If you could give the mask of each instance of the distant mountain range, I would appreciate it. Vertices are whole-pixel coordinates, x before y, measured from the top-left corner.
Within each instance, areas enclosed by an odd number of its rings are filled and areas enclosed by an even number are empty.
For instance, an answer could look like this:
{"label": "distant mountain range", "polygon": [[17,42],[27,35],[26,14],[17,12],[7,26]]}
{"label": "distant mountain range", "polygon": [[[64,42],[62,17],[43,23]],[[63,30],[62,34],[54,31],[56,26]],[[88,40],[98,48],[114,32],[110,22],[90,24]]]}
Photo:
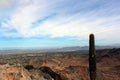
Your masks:
{"label": "distant mountain range", "polygon": [[[82,46],[84,47],[77,46],[73,46],[71,47],[67,47],[59,48],[56,50],[65,51],[70,51],[83,50],[89,50],[89,46]],[[120,46],[96,46],[96,48],[97,50],[102,49],[109,49],[116,48],[120,48]]]}
{"label": "distant mountain range", "polygon": [[[89,46],[81,46],[83,47],[77,46],[70,46],[72,47],[68,47],[54,48],[37,48],[39,47],[35,48],[10,48],[6,49],[8,48],[4,49],[2,49],[1,48],[0,53],[23,53],[26,52],[24,53],[29,52],[37,52],[35,53],[42,52],[60,52],[73,51],[85,50],[89,50]],[[102,49],[109,49],[116,48],[120,48],[120,45],[114,45],[112,46],[96,46],[96,48],[97,50]]]}

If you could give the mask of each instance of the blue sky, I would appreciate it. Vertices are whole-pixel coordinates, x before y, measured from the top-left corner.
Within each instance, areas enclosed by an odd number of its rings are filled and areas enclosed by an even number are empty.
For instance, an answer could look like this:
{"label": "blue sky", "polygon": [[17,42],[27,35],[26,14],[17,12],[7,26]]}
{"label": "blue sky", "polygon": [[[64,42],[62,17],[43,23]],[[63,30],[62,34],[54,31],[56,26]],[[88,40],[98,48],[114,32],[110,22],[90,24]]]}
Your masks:
{"label": "blue sky", "polygon": [[120,0],[51,0],[4,0],[0,0],[0,48],[9,47],[50,47],[71,46],[81,46],[88,45],[88,37],[90,33],[94,33],[96,38],[96,44],[99,45],[104,45],[119,44],[120,42],[120,36],[119,38],[120,30]]}

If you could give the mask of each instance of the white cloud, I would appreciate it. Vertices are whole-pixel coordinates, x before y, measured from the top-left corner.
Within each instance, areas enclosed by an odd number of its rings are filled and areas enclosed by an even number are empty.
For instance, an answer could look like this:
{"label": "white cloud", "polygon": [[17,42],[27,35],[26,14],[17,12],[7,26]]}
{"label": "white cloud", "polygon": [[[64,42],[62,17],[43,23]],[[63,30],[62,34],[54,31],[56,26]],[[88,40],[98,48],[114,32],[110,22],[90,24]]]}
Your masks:
{"label": "white cloud", "polygon": [[[55,1],[47,0],[22,0],[18,1],[18,7],[14,13],[10,17],[7,21],[2,23],[3,28],[8,30],[6,34],[6,31],[1,32],[4,36],[27,37],[37,37],[42,35],[43,36],[48,36],[52,38],[57,37],[62,37],[69,36],[81,38],[87,38],[88,34],[93,33],[95,33],[99,38],[103,39],[107,37],[109,39],[113,36],[116,38],[118,39],[119,38],[114,36],[114,35],[118,34],[120,29],[120,25],[119,23],[120,19],[120,15],[112,15],[112,13],[115,14],[115,12],[112,12],[110,16],[104,16],[108,14],[108,13],[105,14],[105,11],[107,11],[111,9],[112,8],[106,7],[102,8],[104,7],[99,8],[99,10],[95,9],[91,9],[93,10],[89,11],[84,12],[84,5],[78,6],[79,4],[73,6],[73,8],[69,6],[70,7],[62,6],[61,2],[62,3],[64,3],[64,0],[53,0]],[[73,9],[77,8],[81,8],[81,11],[77,13],[71,14],[68,13],[72,11],[72,9]],[[15,29],[17,35],[13,34],[14,33],[9,32],[9,29]],[[91,7],[91,4],[87,2],[85,3],[88,4],[89,4],[88,6],[86,5],[85,4],[85,8],[86,6],[89,7],[90,4]],[[38,21],[37,25],[35,25],[33,24],[37,22]],[[48,16],[50,16],[52,15],[54,16],[49,18]],[[43,21],[40,24],[39,20]],[[47,16],[48,18],[44,20]],[[102,14],[103,11],[103,16]],[[112,36],[107,36],[110,35]],[[6,1],[8,0],[4,0]],[[83,9],[83,13],[82,11]],[[54,15],[55,14],[57,15]]]}
{"label": "white cloud", "polygon": [[0,6],[5,6],[9,4],[9,0],[0,0]]}
{"label": "white cloud", "polygon": [[5,7],[9,5],[14,1],[12,0],[0,0],[0,7]]}

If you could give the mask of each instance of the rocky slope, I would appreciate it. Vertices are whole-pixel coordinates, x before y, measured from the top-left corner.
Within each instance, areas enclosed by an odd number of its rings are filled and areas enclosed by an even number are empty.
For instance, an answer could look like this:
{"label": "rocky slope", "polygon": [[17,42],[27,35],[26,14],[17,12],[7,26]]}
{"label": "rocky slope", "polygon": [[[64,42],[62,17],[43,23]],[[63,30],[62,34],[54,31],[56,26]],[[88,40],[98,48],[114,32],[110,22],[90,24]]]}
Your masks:
{"label": "rocky slope", "polygon": [[97,62],[98,60],[97,65],[98,67],[102,73],[106,78],[106,80],[120,80],[120,48],[112,48],[114,49],[110,49],[98,50],[97,53]]}
{"label": "rocky slope", "polygon": [[[43,58],[43,56],[39,56],[39,54],[36,55],[38,56],[31,56],[15,55],[11,55],[3,56],[3,54],[0,58],[0,80],[90,80],[89,77],[89,72],[88,59],[88,55],[83,55],[73,52],[71,54],[67,53],[66,55],[62,53],[63,54],[48,54],[48,56],[45,55]],[[115,49],[110,49],[98,50],[97,53],[97,80],[120,80],[120,50],[118,47],[117,49],[113,48]]]}

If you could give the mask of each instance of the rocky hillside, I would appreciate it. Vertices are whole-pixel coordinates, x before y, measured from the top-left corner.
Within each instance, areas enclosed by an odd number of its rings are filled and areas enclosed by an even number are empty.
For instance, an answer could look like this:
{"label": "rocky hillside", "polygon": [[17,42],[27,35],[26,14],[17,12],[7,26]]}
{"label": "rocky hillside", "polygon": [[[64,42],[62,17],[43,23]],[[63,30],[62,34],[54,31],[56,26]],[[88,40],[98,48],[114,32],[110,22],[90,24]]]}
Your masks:
{"label": "rocky hillside", "polygon": [[[112,48],[114,49],[109,49],[97,50],[97,58],[98,62],[106,62],[106,60],[109,60],[107,61],[111,63],[111,61],[117,62],[120,61],[120,48]],[[103,60],[106,59],[105,61]],[[111,65],[113,65],[112,63]],[[115,60],[117,61],[114,61]]]}
{"label": "rocky hillside", "polygon": [[107,49],[97,50],[97,57],[115,57],[120,58],[120,48],[114,48],[112,49]]}
{"label": "rocky hillside", "polygon": [[114,48],[112,49],[108,49],[98,50],[97,53],[97,62],[98,70],[99,68],[102,73],[106,78],[106,80],[120,80],[120,48]]}
{"label": "rocky hillside", "polygon": [[0,76],[0,80],[69,80],[63,76],[60,75],[51,70],[49,67],[45,67],[35,68],[33,66],[29,66],[31,65],[25,67],[25,68],[19,65],[14,66],[16,65],[11,65],[5,64],[7,65],[0,65],[0,73],[1,71]]}
{"label": "rocky hillside", "polygon": [[62,56],[62,57],[57,55],[55,58],[55,56],[51,58],[45,58],[41,59],[33,58],[27,62],[23,66],[23,64],[16,63],[12,64],[5,64],[5,63],[0,65],[0,80],[89,80],[89,76],[88,65],[86,63],[86,59],[82,57],[80,59],[80,56],[76,57],[78,56],[66,55],[68,56]]}
{"label": "rocky hillside", "polygon": [[[83,56],[81,53],[80,55],[78,51],[76,52],[70,52],[58,53],[52,54],[52,53],[44,55],[44,56],[40,54],[31,54],[27,55],[19,54],[20,55],[16,54],[10,55],[12,54],[5,55],[1,55],[0,58],[0,80],[90,80],[89,77],[89,72],[88,59],[88,55],[84,54]],[[113,48],[115,49],[110,49],[98,50],[97,53],[97,80],[120,80],[120,50],[118,47],[117,49]]]}

